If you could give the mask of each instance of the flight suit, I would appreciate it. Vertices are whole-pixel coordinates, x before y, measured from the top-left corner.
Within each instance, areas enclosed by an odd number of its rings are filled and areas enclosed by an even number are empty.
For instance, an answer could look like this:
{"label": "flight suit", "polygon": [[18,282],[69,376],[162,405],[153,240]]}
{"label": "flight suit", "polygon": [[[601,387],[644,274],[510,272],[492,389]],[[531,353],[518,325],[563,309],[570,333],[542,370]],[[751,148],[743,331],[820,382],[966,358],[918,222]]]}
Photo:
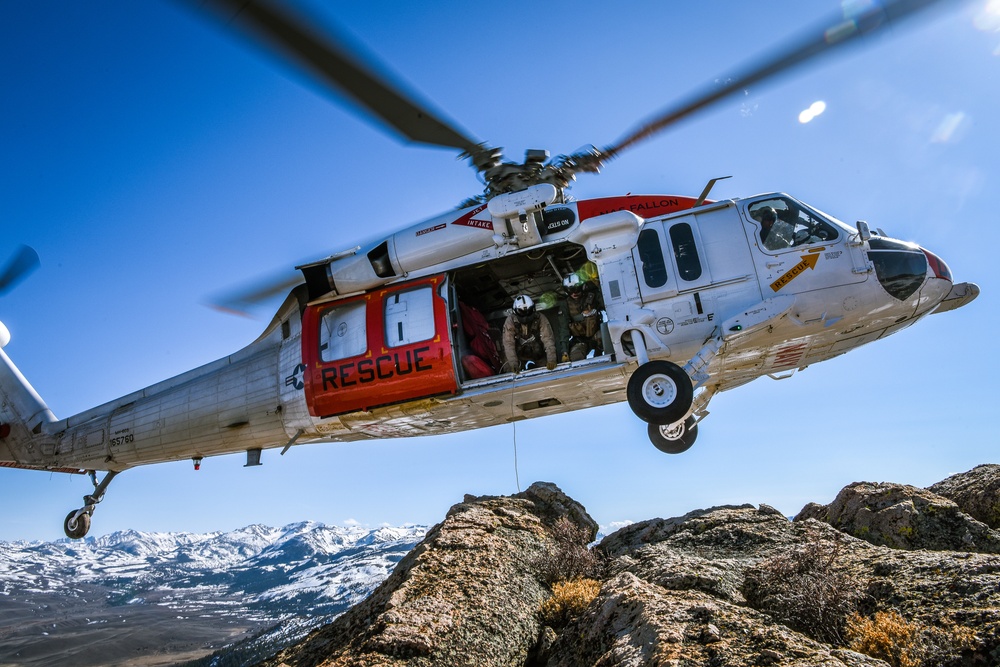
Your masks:
{"label": "flight suit", "polygon": [[508,369],[513,372],[521,371],[527,361],[554,367],[557,360],[554,334],[546,316],[536,313],[522,323],[513,313],[505,321],[502,332],[503,347]]}
{"label": "flight suit", "polygon": [[598,293],[592,284],[587,283],[579,296],[568,295],[566,299],[567,312],[569,316],[569,330],[571,337],[569,344],[569,355],[571,360],[576,361],[586,358],[590,351],[594,350],[596,355],[602,354],[602,342],[600,332],[602,320]]}

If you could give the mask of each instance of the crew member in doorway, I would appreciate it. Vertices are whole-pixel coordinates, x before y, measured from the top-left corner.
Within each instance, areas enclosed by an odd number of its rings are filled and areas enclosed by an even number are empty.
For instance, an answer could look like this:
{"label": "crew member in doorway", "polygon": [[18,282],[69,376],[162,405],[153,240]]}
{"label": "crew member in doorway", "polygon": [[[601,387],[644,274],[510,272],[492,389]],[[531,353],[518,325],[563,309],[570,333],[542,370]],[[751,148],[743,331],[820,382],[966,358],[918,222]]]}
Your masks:
{"label": "crew member in doorway", "polygon": [[502,335],[504,351],[508,368],[513,372],[530,369],[544,363],[550,371],[556,367],[556,349],[554,335],[548,319],[537,312],[533,300],[527,295],[519,295],[514,299],[511,313],[505,322]]}
{"label": "crew member in doorway", "polygon": [[601,337],[600,333],[602,320],[599,295],[596,287],[591,282],[582,280],[578,274],[574,273],[567,276],[562,282],[567,294],[566,302],[569,319],[568,327],[571,336],[568,342],[569,357],[572,362],[587,358],[592,352],[596,355],[603,354]]}

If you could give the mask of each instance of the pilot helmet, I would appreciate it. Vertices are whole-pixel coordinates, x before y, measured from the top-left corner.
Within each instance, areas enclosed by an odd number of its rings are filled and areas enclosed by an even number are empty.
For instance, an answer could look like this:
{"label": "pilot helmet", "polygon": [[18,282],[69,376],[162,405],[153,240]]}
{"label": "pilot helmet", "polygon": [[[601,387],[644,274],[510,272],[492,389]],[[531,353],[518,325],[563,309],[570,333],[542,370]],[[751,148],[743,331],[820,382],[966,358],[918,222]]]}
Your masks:
{"label": "pilot helmet", "polygon": [[774,208],[770,206],[764,206],[757,211],[757,217],[761,222],[774,223],[776,220],[777,216]]}
{"label": "pilot helmet", "polygon": [[563,285],[567,292],[572,296],[577,296],[583,293],[584,286],[583,282],[577,274],[573,273],[564,278]]}
{"label": "pilot helmet", "polygon": [[523,321],[529,319],[534,316],[536,311],[534,302],[529,295],[521,295],[516,297],[513,302],[512,311],[519,321]]}

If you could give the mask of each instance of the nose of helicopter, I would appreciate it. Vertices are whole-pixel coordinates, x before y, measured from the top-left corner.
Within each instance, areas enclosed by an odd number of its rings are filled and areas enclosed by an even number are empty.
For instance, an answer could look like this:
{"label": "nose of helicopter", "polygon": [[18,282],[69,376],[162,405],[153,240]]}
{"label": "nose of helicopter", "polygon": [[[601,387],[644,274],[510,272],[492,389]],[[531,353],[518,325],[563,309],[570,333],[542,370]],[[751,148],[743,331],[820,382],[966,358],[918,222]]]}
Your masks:
{"label": "nose of helicopter", "polygon": [[934,299],[933,290],[938,292],[937,304],[931,312],[939,313],[957,309],[976,299],[981,291],[977,284],[967,282],[955,283],[950,269],[942,259],[928,250],[921,248],[928,261],[926,285],[923,291],[924,295]]}
{"label": "nose of helicopter", "polygon": [[954,281],[951,271],[945,262],[935,254],[921,247],[920,249],[926,258],[927,264],[921,292],[922,298],[926,299],[935,305],[946,299],[952,290]]}
{"label": "nose of helicopter", "polygon": [[935,254],[923,248],[920,248],[926,256],[928,261],[928,277],[938,278],[946,281],[951,284],[955,283],[950,269],[944,261]]}

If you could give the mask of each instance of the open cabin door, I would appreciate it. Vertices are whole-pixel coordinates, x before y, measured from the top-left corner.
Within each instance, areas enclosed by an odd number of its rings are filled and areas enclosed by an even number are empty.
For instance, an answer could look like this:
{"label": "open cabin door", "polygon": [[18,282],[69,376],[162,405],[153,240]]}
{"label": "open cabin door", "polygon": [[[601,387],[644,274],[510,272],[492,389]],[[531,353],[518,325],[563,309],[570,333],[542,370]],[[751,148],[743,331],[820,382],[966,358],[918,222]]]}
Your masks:
{"label": "open cabin door", "polygon": [[446,276],[440,275],[373,291],[360,296],[307,307],[303,317],[302,355],[306,366],[305,393],[311,416],[326,417],[410,400],[457,392],[457,382],[449,332]]}

